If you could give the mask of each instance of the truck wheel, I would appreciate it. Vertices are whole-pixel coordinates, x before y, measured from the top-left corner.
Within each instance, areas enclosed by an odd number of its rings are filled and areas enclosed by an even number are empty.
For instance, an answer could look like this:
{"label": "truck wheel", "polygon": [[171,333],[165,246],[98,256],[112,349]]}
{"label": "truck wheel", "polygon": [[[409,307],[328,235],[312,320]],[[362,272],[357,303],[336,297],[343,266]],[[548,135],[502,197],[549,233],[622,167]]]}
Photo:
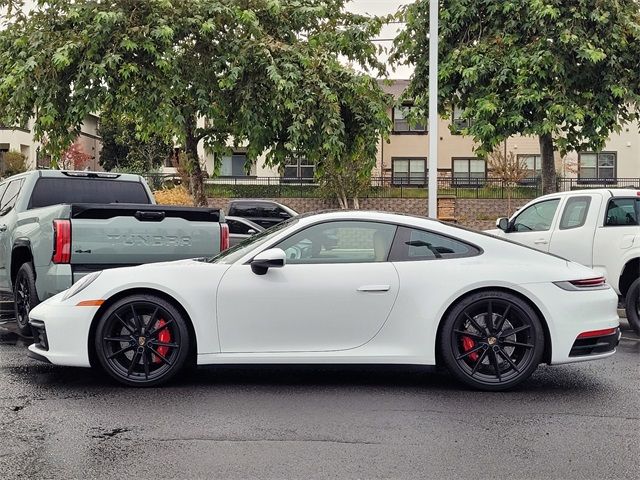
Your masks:
{"label": "truck wheel", "polygon": [[640,277],[632,283],[627,292],[625,299],[625,308],[627,319],[630,325],[637,334],[640,335]]}
{"label": "truck wheel", "polygon": [[30,261],[22,264],[18,271],[14,285],[14,307],[16,319],[20,333],[26,336],[32,336],[31,329],[29,325],[29,311],[33,308],[40,302],[36,290],[34,267]]}

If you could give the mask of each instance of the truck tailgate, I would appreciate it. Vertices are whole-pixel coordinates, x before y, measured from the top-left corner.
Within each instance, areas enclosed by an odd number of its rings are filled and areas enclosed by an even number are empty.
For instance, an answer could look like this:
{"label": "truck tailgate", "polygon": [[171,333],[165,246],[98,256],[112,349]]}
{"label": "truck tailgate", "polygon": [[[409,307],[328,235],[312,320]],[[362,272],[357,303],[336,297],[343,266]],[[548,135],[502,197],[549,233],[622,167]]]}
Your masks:
{"label": "truck tailgate", "polygon": [[166,261],[214,255],[220,248],[220,210],[208,208],[195,208],[149,205],[115,204],[106,205],[74,204],[71,208],[71,265],[88,265],[103,266],[132,265],[160,261]]}

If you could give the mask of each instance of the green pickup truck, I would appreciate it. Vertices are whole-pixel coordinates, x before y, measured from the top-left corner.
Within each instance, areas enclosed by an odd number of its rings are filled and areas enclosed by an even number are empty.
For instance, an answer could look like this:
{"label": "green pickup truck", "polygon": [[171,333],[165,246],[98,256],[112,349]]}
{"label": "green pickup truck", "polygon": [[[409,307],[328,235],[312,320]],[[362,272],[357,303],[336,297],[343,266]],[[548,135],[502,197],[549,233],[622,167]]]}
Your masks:
{"label": "green pickup truck", "polygon": [[151,191],[143,178],[137,175],[96,172],[44,170],[27,172],[6,179],[0,183],[0,291],[13,292],[16,318],[21,332],[29,336],[28,312],[41,301],[66,289],[88,273],[109,268],[214,255],[228,246],[228,228],[219,209],[165,206],[156,205]]}

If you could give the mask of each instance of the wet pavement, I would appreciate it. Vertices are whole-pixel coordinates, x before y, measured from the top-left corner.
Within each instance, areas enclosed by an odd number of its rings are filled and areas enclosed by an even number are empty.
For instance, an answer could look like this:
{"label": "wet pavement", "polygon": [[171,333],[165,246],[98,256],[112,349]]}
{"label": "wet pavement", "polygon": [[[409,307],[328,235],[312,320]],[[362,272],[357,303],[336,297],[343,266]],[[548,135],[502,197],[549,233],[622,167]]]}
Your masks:
{"label": "wet pavement", "polygon": [[120,387],[96,371],[45,365],[25,357],[27,340],[16,334],[14,323],[0,319],[0,478],[214,478],[397,478],[632,479],[640,478],[640,339],[626,328],[617,355],[604,361],[554,367],[542,366],[522,388],[509,393],[482,393],[466,390],[443,373],[417,368],[395,367],[204,367],[166,388],[134,389]]}

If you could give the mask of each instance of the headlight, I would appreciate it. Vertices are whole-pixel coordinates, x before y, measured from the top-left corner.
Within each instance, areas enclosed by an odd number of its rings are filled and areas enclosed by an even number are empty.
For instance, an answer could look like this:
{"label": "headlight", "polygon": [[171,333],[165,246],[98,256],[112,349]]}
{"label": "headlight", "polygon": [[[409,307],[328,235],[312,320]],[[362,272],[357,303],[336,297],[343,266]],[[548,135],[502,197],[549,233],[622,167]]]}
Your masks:
{"label": "headlight", "polygon": [[98,271],[89,274],[80,279],[80,280],[71,286],[65,293],[62,298],[63,301],[68,299],[75,295],[87,287],[95,280],[99,277],[102,271]]}

